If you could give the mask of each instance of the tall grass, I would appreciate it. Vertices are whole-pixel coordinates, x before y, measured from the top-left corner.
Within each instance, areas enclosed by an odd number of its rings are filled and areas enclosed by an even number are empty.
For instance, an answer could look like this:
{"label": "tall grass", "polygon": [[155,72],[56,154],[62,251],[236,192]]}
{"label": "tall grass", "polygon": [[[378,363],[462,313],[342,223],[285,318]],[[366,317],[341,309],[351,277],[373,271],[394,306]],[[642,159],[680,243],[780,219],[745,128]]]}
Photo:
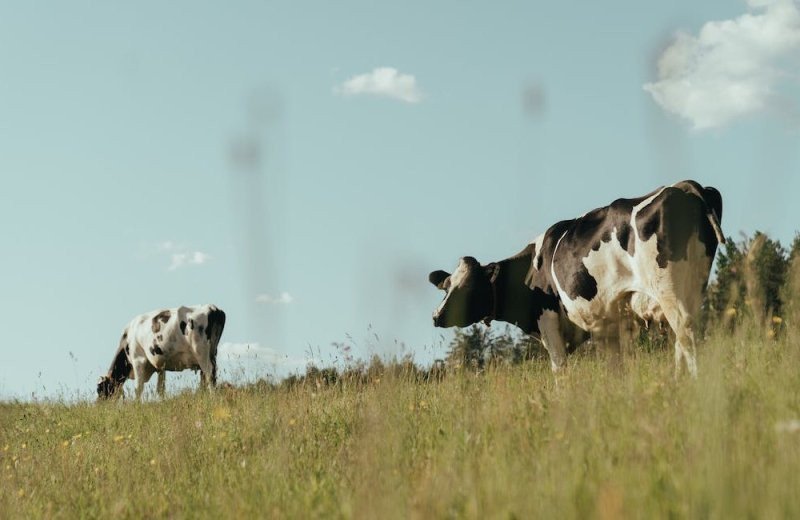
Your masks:
{"label": "tall grass", "polygon": [[623,371],[611,370],[594,353],[575,354],[565,375],[555,381],[544,359],[514,366],[490,366],[481,372],[458,371],[441,378],[420,378],[416,372],[386,369],[355,382],[326,385],[310,380],[288,387],[257,385],[196,394],[188,392],[159,402],[102,404],[10,403],[0,404],[0,516],[13,518],[140,517],[337,517],[352,518],[463,517],[541,518],[744,517],[799,517],[800,421],[800,389],[800,340],[791,328],[771,340],[761,326],[749,325],[732,333],[714,330],[699,350],[700,377],[672,379],[672,350],[632,349],[626,353]]}

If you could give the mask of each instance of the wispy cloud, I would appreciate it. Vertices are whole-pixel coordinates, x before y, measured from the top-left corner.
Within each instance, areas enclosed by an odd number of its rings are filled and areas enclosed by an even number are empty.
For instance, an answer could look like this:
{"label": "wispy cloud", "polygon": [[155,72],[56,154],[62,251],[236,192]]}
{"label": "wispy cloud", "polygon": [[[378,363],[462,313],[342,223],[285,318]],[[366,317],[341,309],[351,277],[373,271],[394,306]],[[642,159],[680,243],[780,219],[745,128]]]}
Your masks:
{"label": "wispy cloud", "polygon": [[368,73],[356,75],[334,88],[334,92],[344,96],[363,95],[369,95],[388,98],[410,103],[419,103],[422,99],[422,93],[417,84],[416,78],[412,75],[400,73],[397,69],[390,67],[378,67]]}
{"label": "wispy cloud", "polygon": [[277,296],[273,296],[265,293],[257,295],[255,299],[255,303],[266,304],[287,304],[291,303],[295,300],[288,292],[284,291]]}
{"label": "wispy cloud", "polygon": [[177,269],[186,265],[200,265],[204,264],[210,260],[210,256],[207,254],[200,251],[193,251],[195,252],[177,253],[171,254],[171,262],[168,269],[171,271],[177,270]]}
{"label": "wispy cloud", "polygon": [[164,241],[157,245],[157,252],[161,254],[165,254],[169,257],[170,261],[168,268],[169,271],[173,271],[188,265],[202,265],[207,263],[212,257],[208,254],[201,251],[195,250],[185,245],[176,243],[172,241]]}
{"label": "wispy cloud", "polygon": [[800,69],[800,10],[794,0],[748,0],[749,12],[731,20],[713,21],[706,23],[696,36],[682,32],[677,33],[673,42],[661,55],[658,61],[658,81],[645,84],[644,88],[661,107],[690,121],[697,130],[723,126],[739,118],[773,109],[778,110],[790,103],[787,97],[781,95],[781,89],[797,82]]}

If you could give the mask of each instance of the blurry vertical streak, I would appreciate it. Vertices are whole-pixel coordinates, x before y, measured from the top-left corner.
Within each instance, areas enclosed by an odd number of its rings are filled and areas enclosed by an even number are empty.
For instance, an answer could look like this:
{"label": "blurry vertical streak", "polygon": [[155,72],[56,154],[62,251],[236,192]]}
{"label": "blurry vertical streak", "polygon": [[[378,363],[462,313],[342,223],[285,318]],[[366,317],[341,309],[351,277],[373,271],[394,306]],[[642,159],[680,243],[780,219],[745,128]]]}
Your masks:
{"label": "blurry vertical streak", "polygon": [[538,233],[544,230],[540,211],[537,216],[537,205],[534,199],[537,195],[537,191],[531,188],[536,185],[540,192],[547,192],[549,187],[545,186],[550,176],[546,170],[547,163],[542,156],[544,149],[542,141],[542,129],[545,124],[547,98],[544,86],[538,81],[530,81],[521,88],[521,114],[532,122],[533,132],[526,132],[520,139],[521,146],[520,155],[521,159],[517,171],[516,203],[519,211],[515,219],[518,224],[520,236],[515,238],[530,240]]}
{"label": "blurry vertical streak", "polygon": [[[686,142],[687,130],[686,125],[681,122],[674,121],[655,103],[650,94],[641,89],[641,95],[646,107],[644,111],[646,120],[645,129],[651,148],[653,160],[652,176],[656,184],[671,184],[683,179],[695,178],[704,184],[705,176],[700,172],[695,172],[692,163]],[[645,65],[645,80],[649,81],[658,77],[658,63],[662,54],[673,42],[674,37],[670,35],[662,35],[653,49]]]}
{"label": "blurry vertical streak", "polygon": [[[393,327],[389,329],[397,336],[399,331],[407,330],[405,324],[419,315],[414,309],[424,308],[429,300],[428,284],[425,276],[419,275],[426,273],[426,267],[421,259],[407,255],[398,255],[398,259],[393,271],[393,287],[396,294],[391,311],[392,315],[397,319],[399,323],[392,323]],[[424,350],[425,345],[411,345],[408,351],[412,353],[417,361],[424,364],[429,364],[433,360],[426,357],[429,353]],[[430,322],[425,320],[415,325],[430,327]],[[403,337],[397,337],[398,341],[403,342]]]}
{"label": "blurry vertical streak", "polygon": [[538,82],[530,82],[527,86],[523,88],[522,95],[522,99],[523,109],[526,114],[533,119],[538,119],[543,116],[546,106],[546,99],[544,87]]}
{"label": "blurry vertical streak", "polygon": [[[375,351],[362,353],[368,355],[375,354],[399,357],[408,353],[414,354],[416,360],[424,364],[433,360],[425,358],[424,344],[407,344],[409,331],[431,326],[430,320],[418,321],[421,308],[427,308],[431,294],[428,290],[427,274],[428,270],[424,262],[411,251],[386,252],[379,261],[373,249],[365,247],[364,254],[359,255],[361,261],[359,294],[361,298],[359,302],[359,314],[369,317],[369,323],[363,326],[371,325],[377,336],[369,339],[375,343],[369,345]],[[386,305],[382,307],[375,304],[375,299],[385,292],[391,297],[386,298]]]}
{"label": "blurry vertical streak", "polygon": [[283,291],[287,290],[282,275],[282,260],[281,253],[286,247],[277,247],[286,237],[283,232],[286,221],[285,198],[285,180],[281,160],[283,120],[283,100],[278,93],[270,89],[262,88],[253,92],[247,100],[245,130],[231,142],[229,158],[232,170],[233,206],[241,225],[238,231],[238,247],[243,268],[242,288],[249,315],[248,333],[255,336],[246,339],[284,349],[285,310],[283,305],[260,305],[255,301],[258,294],[268,294],[276,298]]}

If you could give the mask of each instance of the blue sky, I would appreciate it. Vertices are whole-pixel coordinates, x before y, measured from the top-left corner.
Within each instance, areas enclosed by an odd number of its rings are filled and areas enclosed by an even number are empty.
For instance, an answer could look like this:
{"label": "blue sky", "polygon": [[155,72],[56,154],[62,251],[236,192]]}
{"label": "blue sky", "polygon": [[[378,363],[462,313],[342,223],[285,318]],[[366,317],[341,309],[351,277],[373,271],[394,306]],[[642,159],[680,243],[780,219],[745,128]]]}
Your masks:
{"label": "blue sky", "polygon": [[442,355],[450,334],[432,327],[430,315],[441,296],[426,280],[429,270],[453,268],[458,257],[469,253],[485,263],[512,255],[551,224],[623,196],[633,196],[688,177],[721,189],[725,206],[723,228],[729,236],[760,229],[788,242],[800,224],[797,204],[800,131],[800,16],[797,2],[721,1],[701,2],[274,2],[0,3],[0,220],[2,227],[0,398],[91,394],[96,378],[108,368],[121,328],[136,314],[161,307],[212,301],[228,312],[222,369],[229,379],[302,369],[309,354],[326,363],[341,354],[331,343],[348,343],[356,355],[413,353],[423,362]]}

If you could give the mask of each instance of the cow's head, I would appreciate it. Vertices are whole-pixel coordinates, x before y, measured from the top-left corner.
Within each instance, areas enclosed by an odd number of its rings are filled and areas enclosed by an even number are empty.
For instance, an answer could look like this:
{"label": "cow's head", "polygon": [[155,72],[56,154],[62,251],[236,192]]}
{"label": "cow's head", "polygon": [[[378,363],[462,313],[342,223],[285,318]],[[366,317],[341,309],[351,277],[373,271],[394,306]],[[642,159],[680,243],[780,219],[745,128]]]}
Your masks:
{"label": "cow's head", "polygon": [[98,401],[107,399],[118,396],[122,394],[121,390],[122,384],[116,381],[111,376],[102,376],[98,381],[97,388]]}
{"label": "cow's head", "polygon": [[442,302],[433,313],[433,322],[436,327],[449,327],[453,326],[464,327],[492,317],[494,303],[493,284],[497,272],[495,263],[483,266],[473,257],[467,256],[461,258],[455,271],[451,274],[440,270],[430,273],[429,281],[438,288],[447,292]]}
{"label": "cow's head", "polygon": [[128,356],[129,345],[127,341],[128,333],[127,328],[123,333],[113,361],[106,376],[102,376],[98,381],[97,388],[98,400],[102,400],[123,394],[122,387],[127,379],[133,376],[133,368]]}

